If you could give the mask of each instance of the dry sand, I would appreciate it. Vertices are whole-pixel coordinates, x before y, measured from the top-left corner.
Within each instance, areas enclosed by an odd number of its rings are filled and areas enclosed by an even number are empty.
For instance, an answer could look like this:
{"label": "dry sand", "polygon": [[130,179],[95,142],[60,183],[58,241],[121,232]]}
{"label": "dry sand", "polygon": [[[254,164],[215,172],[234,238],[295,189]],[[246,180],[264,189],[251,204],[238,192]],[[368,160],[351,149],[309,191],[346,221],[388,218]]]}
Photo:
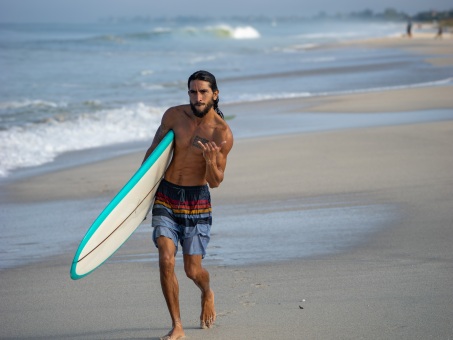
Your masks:
{"label": "dry sand", "polygon": [[[209,266],[213,287],[216,293],[218,318],[215,328],[208,330],[198,330],[199,291],[184,275],[180,264],[177,273],[180,279],[182,316],[188,339],[453,339],[453,255],[451,244],[453,237],[453,121],[384,127],[238,140],[229,158],[225,182],[213,192],[214,204],[220,205],[275,200],[335,197],[346,202],[356,199],[398,206],[401,216],[396,222],[375,233],[358,246],[334,255],[276,263],[248,266]],[[67,253],[37,264],[1,271],[0,287],[1,291],[0,338],[87,339],[156,339],[168,331],[170,321],[160,289],[158,269],[155,263],[107,263],[81,281],[71,281],[68,272],[74,249],[68,249]],[[115,159],[34,178],[6,188],[15,192],[14,200],[53,199],[68,198],[54,190],[44,191],[50,182],[62,191],[80,198],[113,193],[127,179],[140,162],[143,154],[134,154]],[[433,100],[432,89],[416,89],[419,106],[435,109],[440,101],[452,109],[450,96],[445,91]],[[366,103],[388,101],[395,107],[402,105],[403,97],[390,91],[363,95],[361,106],[366,113]],[[359,95],[326,99],[317,109],[334,110],[333,100],[360,112],[360,107],[354,105]],[[119,252],[146,252],[151,246],[148,241],[135,236]],[[286,102],[291,109],[307,107],[304,100]],[[310,103],[310,112],[316,103]],[[107,171],[112,177],[104,178]]]}
{"label": "dry sand", "polygon": [[356,45],[365,46],[373,48],[398,48],[407,50],[411,52],[427,56],[428,57],[424,60],[436,66],[453,66],[453,34],[448,32],[443,34],[443,38],[436,39],[435,34],[423,33],[414,33],[411,39],[404,35],[400,37],[390,37],[364,41],[348,42],[342,45]]}
{"label": "dry sand", "polygon": [[453,106],[453,87],[449,86],[443,87],[426,87],[407,89],[401,89],[384,91],[376,93],[362,93],[339,96],[330,96],[327,98],[310,98],[304,102],[307,105],[314,105],[308,109],[312,112],[345,112],[349,113],[398,112],[435,109],[451,109]]}

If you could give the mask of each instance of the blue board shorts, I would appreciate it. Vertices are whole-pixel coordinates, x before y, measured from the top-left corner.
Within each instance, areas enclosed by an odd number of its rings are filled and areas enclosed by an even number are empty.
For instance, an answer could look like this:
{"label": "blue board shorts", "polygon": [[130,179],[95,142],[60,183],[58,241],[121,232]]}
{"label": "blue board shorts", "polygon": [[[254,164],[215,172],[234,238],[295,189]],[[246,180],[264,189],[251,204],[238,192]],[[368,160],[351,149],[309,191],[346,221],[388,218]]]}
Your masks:
{"label": "blue board shorts", "polygon": [[157,239],[162,236],[172,239],[176,247],[175,254],[178,250],[178,240],[183,248],[183,254],[205,256],[208,243],[210,239],[210,231],[212,223],[212,213],[210,193],[207,185],[199,186],[181,186],[173,184],[163,179],[160,184],[157,190],[152,212],[153,241],[157,248]]}

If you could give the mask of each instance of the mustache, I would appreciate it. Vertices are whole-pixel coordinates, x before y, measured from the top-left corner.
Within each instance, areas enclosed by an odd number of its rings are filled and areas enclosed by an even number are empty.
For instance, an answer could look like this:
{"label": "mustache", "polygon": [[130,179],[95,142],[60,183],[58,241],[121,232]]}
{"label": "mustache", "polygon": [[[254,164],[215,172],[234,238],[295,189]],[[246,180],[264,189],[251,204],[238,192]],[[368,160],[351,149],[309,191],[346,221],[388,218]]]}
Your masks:
{"label": "mustache", "polygon": [[195,103],[197,104],[190,103],[191,108],[194,115],[200,118],[204,117],[209,111],[210,110],[212,106],[208,103]]}

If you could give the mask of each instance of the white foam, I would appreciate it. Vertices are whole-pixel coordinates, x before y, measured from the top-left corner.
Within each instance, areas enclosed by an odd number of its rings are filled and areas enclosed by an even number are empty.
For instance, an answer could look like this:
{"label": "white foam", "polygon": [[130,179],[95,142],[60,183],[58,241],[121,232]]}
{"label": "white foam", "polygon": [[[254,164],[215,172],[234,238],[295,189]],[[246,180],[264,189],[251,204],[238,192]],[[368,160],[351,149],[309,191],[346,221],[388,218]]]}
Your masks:
{"label": "white foam", "polygon": [[244,27],[238,27],[234,28],[233,33],[232,35],[234,39],[256,39],[260,37],[260,33],[254,28],[250,26],[246,26]]}
{"label": "white foam", "polygon": [[25,100],[16,101],[0,102],[0,110],[15,109],[17,109],[29,107],[50,107],[48,108],[67,107],[67,103],[63,102],[59,103],[49,101],[41,100],[35,100],[23,99]]}
{"label": "white foam", "polygon": [[202,55],[198,55],[198,56],[191,58],[189,61],[190,64],[196,64],[208,62],[216,60],[218,57],[215,55],[205,55],[207,56]]}
{"label": "white foam", "polygon": [[295,38],[300,39],[314,40],[333,39],[337,39],[352,38],[359,37],[363,35],[363,33],[358,32],[354,32],[350,31],[352,32],[327,32],[311,33],[301,34],[296,36]]}
{"label": "white foam", "polygon": [[166,27],[157,27],[152,30],[152,33],[165,34],[171,33],[174,31],[170,28]]}
{"label": "white foam", "polygon": [[50,119],[43,123],[30,124],[20,127],[14,127],[0,132],[0,143],[2,147],[0,151],[0,176],[5,177],[12,169],[41,165],[54,160],[57,155],[65,152],[133,141],[151,139],[159,124],[163,109],[150,107],[140,103],[134,106],[111,110],[100,111],[95,114],[85,114],[70,120],[64,120]]}
{"label": "white foam", "polygon": [[152,70],[148,70],[148,69],[146,70],[142,70],[140,73],[141,76],[146,76],[154,74],[154,71]]}
{"label": "white foam", "polygon": [[332,62],[337,60],[337,58],[335,57],[326,56],[326,57],[305,58],[302,58],[300,61],[304,63],[317,63]]}
{"label": "white foam", "polygon": [[206,27],[205,30],[216,35],[216,36],[229,38],[241,40],[244,39],[255,39],[260,38],[260,34],[257,29],[251,26],[241,26],[233,27],[229,25],[225,25],[221,24],[222,25],[210,26]]}
{"label": "white foam", "polygon": [[301,44],[291,45],[283,47],[274,47],[270,50],[273,52],[290,53],[296,53],[307,50],[313,49],[319,46],[318,44],[308,43],[304,44]]}
{"label": "white foam", "polygon": [[300,98],[313,96],[313,94],[306,92],[293,92],[289,93],[283,93],[253,94],[248,93],[240,95],[237,100],[227,101],[231,104],[235,103],[254,102],[262,101],[266,100],[283,99]]}
{"label": "white foam", "polygon": [[306,92],[292,92],[270,93],[265,94],[261,93],[247,93],[240,95],[236,100],[228,100],[228,103],[235,104],[249,102],[256,102],[265,100],[284,99],[299,98],[328,96],[343,95],[364,93],[405,89],[425,87],[445,86],[453,83],[453,78],[446,78],[441,80],[405,85],[400,85],[384,87],[378,87],[366,89],[349,90],[343,91],[321,92],[314,93]]}

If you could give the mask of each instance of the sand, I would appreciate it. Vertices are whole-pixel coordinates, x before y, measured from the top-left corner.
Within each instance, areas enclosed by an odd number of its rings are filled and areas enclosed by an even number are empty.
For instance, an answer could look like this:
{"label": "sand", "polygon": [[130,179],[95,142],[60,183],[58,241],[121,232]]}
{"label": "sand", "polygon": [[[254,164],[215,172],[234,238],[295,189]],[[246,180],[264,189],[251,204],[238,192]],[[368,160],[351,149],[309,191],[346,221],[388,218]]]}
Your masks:
{"label": "sand", "polygon": [[383,38],[364,41],[346,42],[342,45],[356,45],[365,46],[369,48],[401,48],[411,52],[427,56],[426,57],[425,61],[437,66],[453,66],[453,49],[452,44],[453,34],[446,31],[441,38],[436,39],[435,34],[425,33],[414,33],[411,39],[404,35],[399,37]]}
{"label": "sand", "polygon": [[310,98],[304,102],[313,106],[308,109],[312,112],[336,112],[359,113],[400,112],[435,109],[449,109],[453,107],[453,97],[451,94],[453,89],[450,85],[443,87],[426,87],[407,89],[401,89],[391,90],[374,93],[363,93],[338,96],[330,96],[327,98]]}
{"label": "sand", "polygon": [[[188,339],[448,339],[453,337],[453,289],[453,254],[450,247],[453,236],[453,121],[286,135],[238,140],[229,158],[225,182],[212,192],[215,205],[258,202],[264,206],[270,201],[291,199],[326,201],[335,196],[335,202],[362,202],[388,204],[398,208],[399,214],[396,221],[373,233],[360,244],[334,254],[275,263],[270,259],[262,265],[237,266],[212,265],[208,267],[216,295],[218,319],[214,329],[199,330],[199,291],[184,275],[181,264],[177,269],[181,291],[180,297],[183,321]],[[107,263],[84,279],[72,282],[68,272],[74,248],[36,264],[1,271],[0,287],[1,291],[0,338],[87,339],[156,339],[168,331],[170,322],[160,288],[157,264],[152,262]],[[28,179],[6,187],[13,201],[26,202],[40,199],[57,200],[108,195],[116,191],[141,161],[143,155],[138,153]],[[451,87],[408,89],[407,96],[416,93],[417,101],[409,105],[402,92],[390,91],[317,99],[307,104],[304,99],[273,102],[276,108],[286,104],[287,110],[334,112],[348,111],[363,114],[377,110],[375,103],[389,102],[378,110],[395,112],[394,108],[452,108]],[[151,251],[151,245],[142,237],[132,237],[119,252],[125,253]],[[249,105],[258,108],[268,102]],[[268,158],[269,152],[276,154],[274,159]],[[105,178],[106,169],[112,174]]]}

